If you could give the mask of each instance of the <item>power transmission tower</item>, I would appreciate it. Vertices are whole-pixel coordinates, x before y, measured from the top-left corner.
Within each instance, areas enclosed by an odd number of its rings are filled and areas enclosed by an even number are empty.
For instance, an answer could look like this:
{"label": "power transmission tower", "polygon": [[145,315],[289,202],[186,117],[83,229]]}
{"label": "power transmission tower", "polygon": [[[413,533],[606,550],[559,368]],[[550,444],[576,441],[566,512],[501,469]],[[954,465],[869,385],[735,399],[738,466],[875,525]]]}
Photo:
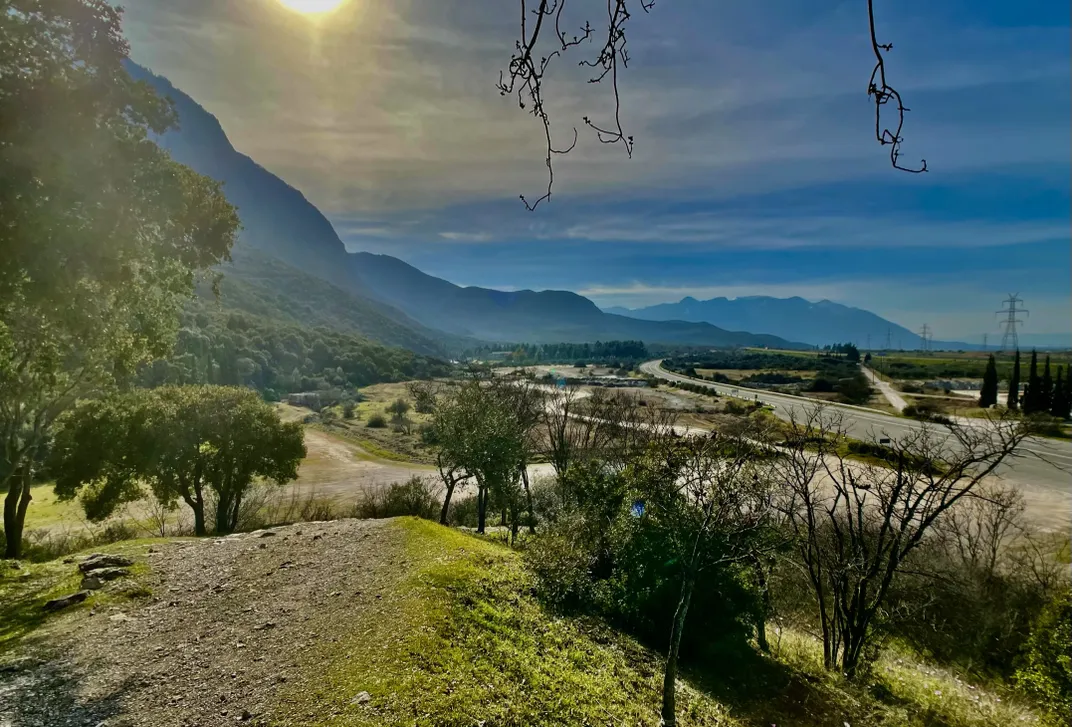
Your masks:
{"label": "power transmission tower", "polygon": [[891,344],[891,330],[889,327],[887,330],[885,349],[887,351],[892,351]]}
{"label": "power transmission tower", "polygon": [[1001,350],[1008,353],[1019,349],[1017,327],[1024,322],[1016,316],[1022,313],[1029,316],[1029,310],[1019,307],[1024,301],[1015,294],[1010,294],[1009,298],[1003,301],[1003,308],[994,314],[1006,316],[1003,326],[1004,327]]}
{"label": "power transmission tower", "polygon": [[986,352],[988,349],[988,334],[984,332],[983,336],[983,340],[982,344],[983,352]]}
{"label": "power transmission tower", "polygon": [[924,323],[919,333],[921,340],[921,350],[925,352],[930,350],[930,342],[932,337],[932,333],[929,324]]}

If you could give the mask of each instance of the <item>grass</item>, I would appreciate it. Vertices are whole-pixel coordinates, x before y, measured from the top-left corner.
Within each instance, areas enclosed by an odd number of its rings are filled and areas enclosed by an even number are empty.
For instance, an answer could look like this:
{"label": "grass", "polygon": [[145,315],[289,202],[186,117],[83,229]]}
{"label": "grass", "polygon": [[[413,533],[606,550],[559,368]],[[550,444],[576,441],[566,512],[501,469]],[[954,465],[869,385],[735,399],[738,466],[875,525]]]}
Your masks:
{"label": "grass", "polygon": [[62,618],[70,613],[131,599],[148,597],[152,592],[141,582],[150,569],[144,558],[148,547],[159,540],[146,539],[126,541],[106,546],[95,547],[82,553],[97,552],[123,554],[135,558],[135,565],[130,568],[131,576],[120,590],[110,589],[93,592],[86,601],[55,614],[45,612],[42,607],[48,601],[80,590],[81,576],[75,564],[59,559],[43,563],[0,561],[0,610],[5,616],[0,622],[0,663],[6,652],[52,620]]}
{"label": "grass", "polygon": [[[593,619],[561,617],[548,612],[531,596],[531,583],[517,553],[498,544],[422,521],[408,519],[396,521],[408,534],[403,583],[377,601],[361,622],[348,625],[335,642],[321,644],[306,669],[315,669],[316,679],[298,681],[280,696],[284,717],[276,724],[333,727],[369,725],[424,725],[504,727],[558,725],[657,725],[661,688],[662,657],[632,639]],[[870,727],[998,727],[1039,721],[1023,704],[967,683],[950,672],[925,665],[893,651],[881,657],[869,679],[854,684],[821,668],[821,648],[815,640],[792,630],[773,634],[774,654],[714,654],[706,660],[714,668],[687,667],[678,686],[679,724],[736,727],[863,725]],[[367,691],[367,703],[354,698]]]}

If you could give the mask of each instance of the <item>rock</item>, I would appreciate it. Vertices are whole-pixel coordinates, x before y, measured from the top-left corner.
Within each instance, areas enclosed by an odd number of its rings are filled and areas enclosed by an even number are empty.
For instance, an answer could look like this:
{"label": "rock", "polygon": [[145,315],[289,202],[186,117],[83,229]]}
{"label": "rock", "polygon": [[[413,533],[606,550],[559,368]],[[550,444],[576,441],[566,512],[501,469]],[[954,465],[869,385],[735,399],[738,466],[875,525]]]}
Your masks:
{"label": "rock", "polygon": [[84,576],[80,587],[84,590],[98,590],[104,587],[104,581],[94,575],[88,575]]}
{"label": "rock", "polygon": [[50,612],[59,611],[68,607],[85,601],[90,596],[90,591],[84,590],[66,596],[48,601],[44,606],[44,610]]}
{"label": "rock", "polygon": [[366,691],[362,691],[353,697],[350,701],[351,704],[356,704],[361,705],[369,703],[371,700],[371,695]]}
{"label": "rock", "polygon": [[254,627],[254,631],[262,631],[274,629],[276,626],[276,624],[272,622],[268,622]]}
{"label": "rock", "polygon": [[252,534],[259,538],[275,537],[277,534],[276,532],[269,530],[265,530],[261,531],[258,531]]}
{"label": "rock", "polygon": [[99,554],[91,555],[79,564],[79,570],[83,573],[87,573],[98,570],[108,568],[122,568],[134,565],[134,559],[123,555]]}
{"label": "rock", "polygon": [[136,619],[124,613],[118,613],[110,616],[110,621],[115,622],[128,622],[135,621]]}
{"label": "rock", "polygon": [[112,581],[124,577],[129,576],[130,572],[126,568],[120,567],[110,567],[98,569],[92,572],[91,575],[103,581]]}

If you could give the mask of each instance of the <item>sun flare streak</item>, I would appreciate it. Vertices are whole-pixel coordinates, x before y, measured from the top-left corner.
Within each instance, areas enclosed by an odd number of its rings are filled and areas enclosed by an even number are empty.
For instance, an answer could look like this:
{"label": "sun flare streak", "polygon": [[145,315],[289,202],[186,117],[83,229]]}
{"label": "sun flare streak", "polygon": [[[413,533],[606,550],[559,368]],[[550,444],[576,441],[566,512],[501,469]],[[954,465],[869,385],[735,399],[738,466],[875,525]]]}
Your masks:
{"label": "sun flare streak", "polygon": [[287,8],[300,13],[309,14],[319,14],[332,12],[342,6],[348,0],[278,0],[282,5]]}

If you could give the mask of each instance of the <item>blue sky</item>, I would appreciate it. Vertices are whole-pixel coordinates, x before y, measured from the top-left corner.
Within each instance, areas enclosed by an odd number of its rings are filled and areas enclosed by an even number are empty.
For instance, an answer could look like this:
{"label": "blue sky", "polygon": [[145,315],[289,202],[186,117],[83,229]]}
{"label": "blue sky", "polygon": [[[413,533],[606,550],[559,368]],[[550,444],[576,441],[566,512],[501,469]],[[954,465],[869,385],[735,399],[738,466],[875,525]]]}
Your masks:
{"label": "blue sky", "polygon": [[[630,22],[631,66],[622,81],[623,123],[637,141],[633,159],[583,133],[573,154],[557,159],[555,197],[533,214],[523,210],[517,195],[538,196],[544,175],[540,127],[493,87],[512,49],[518,4],[505,0],[379,2],[351,0],[331,16],[307,17],[281,8],[277,0],[184,1],[130,0],[126,24],[134,59],[167,76],[219,117],[234,145],[297,187],[329,216],[350,249],[386,252],[462,285],[579,291],[603,305],[637,306],[694,297],[765,295],[825,298],[870,309],[912,329],[929,322],[939,339],[972,339],[997,329],[993,313],[1006,293],[1019,292],[1031,310],[1028,333],[1070,333],[1070,6],[1059,2],[876,0],[880,40],[894,42],[887,73],[911,109],[905,124],[905,159],[928,159],[928,175],[906,175],[890,169],[886,151],[874,142],[872,111],[865,93],[871,65],[865,0],[743,0],[662,2]],[[607,90],[588,85],[568,61],[549,77],[547,90],[556,138],[568,140],[584,114],[605,120],[609,111]],[[598,17],[599,0],[571,0],[577,21]]]}

